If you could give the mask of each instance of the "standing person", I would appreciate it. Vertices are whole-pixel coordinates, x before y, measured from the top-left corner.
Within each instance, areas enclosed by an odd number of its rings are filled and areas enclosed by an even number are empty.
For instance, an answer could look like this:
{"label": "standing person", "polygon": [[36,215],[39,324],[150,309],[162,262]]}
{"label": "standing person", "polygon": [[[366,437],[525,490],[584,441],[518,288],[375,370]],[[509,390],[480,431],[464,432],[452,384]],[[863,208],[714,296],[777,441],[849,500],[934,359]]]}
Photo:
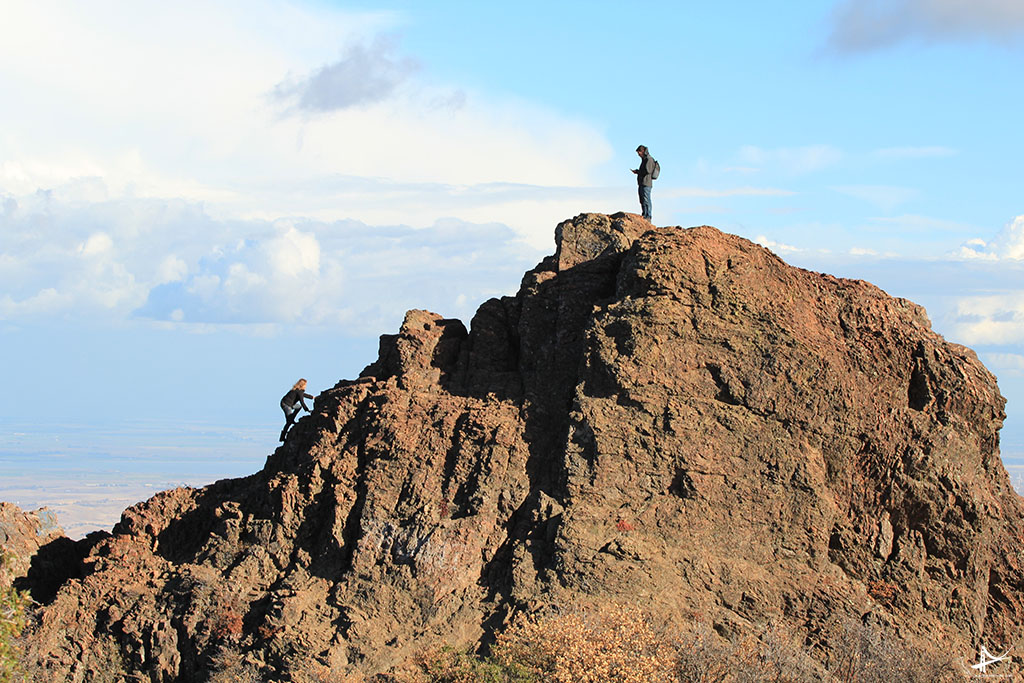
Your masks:
{"label": "standing person", "polygon": [[308,412],[311,412],[304,402],[304,398],[308,398],[313,399],[313,396],[305,392],[307,385],[306,379],[300,379],[294,384],[292,388],[281,400],[280,405],[285,414],[286,422],[280,436],[280,441],[285,441],[286,436],[300,409],[300,406]]}
{"label": "standing person", "polygon": [[650,156],[647,146],[641,145],[637,147],[636,151],[641,160],[639,168],[631,171],[637,175],[638,191],[642,212],[642,217],[651,221],[652,213],[651,192],[655,171],[656,161]]}

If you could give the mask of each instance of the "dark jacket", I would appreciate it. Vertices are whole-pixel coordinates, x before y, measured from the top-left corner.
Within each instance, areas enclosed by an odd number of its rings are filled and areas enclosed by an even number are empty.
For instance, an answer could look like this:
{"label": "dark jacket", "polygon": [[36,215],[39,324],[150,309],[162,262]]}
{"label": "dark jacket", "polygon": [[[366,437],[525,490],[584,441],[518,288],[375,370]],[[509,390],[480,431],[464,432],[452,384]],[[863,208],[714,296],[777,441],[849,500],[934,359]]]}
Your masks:
{"label": "dark jacket", "polygon": [[309,409],[304,402],[303,398],[309,398],[313,400],[314,396],[305,393],[298,389],[291,389],[281,400],[281,406],[291,408],[297,404],[301,404],[303,409],[309,411]]}
{"label": "dark jacket", "polygon": [[655,161],[649,154],[642,157],[640,166],[637,170],[637,176],[638,186],[647,186],[649,187],[653,185],[652,175],[654,170]]}

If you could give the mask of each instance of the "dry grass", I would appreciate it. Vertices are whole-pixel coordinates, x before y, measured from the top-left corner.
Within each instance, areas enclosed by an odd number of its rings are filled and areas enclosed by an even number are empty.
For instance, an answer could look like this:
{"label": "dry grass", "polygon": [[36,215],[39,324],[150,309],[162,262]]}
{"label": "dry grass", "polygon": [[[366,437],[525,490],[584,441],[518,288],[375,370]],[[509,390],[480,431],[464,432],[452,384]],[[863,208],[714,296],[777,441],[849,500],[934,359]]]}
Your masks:
{"label": "dry grass", "polygon": [[458,683],[809,683],[813,681],[835,681],[843,683],[924,682],[952,680],[949,663],[932,661],[892,639],[880,628],[846,623],[834,645],[828,670],[822,667],[800,640],[781,628],[770,628],[757,635],[729,642],[707,627],[691,622],[682,629],[655,626],[639,606],[607,604],[539,618],[520,619],[498,636],[488,657],[450,650],[433,651],[420,659],[421,675],[401,678],[403,682]]}

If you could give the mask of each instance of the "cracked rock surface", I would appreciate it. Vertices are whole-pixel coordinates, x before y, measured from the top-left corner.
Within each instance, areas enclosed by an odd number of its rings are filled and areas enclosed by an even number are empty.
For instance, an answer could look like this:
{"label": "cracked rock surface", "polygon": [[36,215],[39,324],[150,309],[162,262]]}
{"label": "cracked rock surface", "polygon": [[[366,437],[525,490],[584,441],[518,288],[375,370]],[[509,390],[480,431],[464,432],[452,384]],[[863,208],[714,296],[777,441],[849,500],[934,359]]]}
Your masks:
{"label": "cracked rock surface", "polygon": [[768,624],[785,623],[827,655],[829,629],[844,620],[876,621],[922,649],[969,654],[981,638],[993,651],[1024,637],[1024,511],[998,456],[1004,402],[993,378],[972,351],[934,334],[922,308],[868,284],[793,268],[760,246],[709,227],[655,227],[631,214],[584,214],[557,226],[557,251],[524,276],[518,295],[484,302],[469,325],[425,311],[409,311],[398,334],[382,336],[379,355],[361,374],[322,393],[261,471],[245,478],[163,492],[125,511],[110,534],[93,534],[23,579],[44,604],[33,634],[34,657],[56,681],[204,681],[227,649],[274,681],[322,671],[370,676],[398,667],[427,645],[479,643],[516,612],[591,600],[633,600],[664,616],[703,620],[725,637],[756,634]]}

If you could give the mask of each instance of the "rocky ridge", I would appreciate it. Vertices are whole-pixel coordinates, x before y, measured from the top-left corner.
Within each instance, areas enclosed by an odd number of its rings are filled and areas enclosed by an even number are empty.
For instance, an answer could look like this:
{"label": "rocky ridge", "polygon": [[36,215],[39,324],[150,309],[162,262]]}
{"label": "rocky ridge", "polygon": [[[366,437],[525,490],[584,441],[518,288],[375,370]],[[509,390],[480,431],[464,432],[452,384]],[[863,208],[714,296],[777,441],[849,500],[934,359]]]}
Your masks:
{"label": "rocky ridge", "polygon": [[26,582],[44,604],[31,637],[34,659],[53,680],[205,680],[231,654],[272,680],[300,680],[330,671],[366,677],[400,666],[424,646],[483,642],[514,613],[589,600],[631,600],[666,618],[706,620],[725,639],[758,632],[774,622],[796,629],[823,661],[829,657],[829,636],[843,619],[881,624],[920,648],[969,656],[982,641],[994,652],[1023,637],[1024,509],[998,457],[1004,403],[993,377],[967,348],[946,342],[931,330],[923,309],[868,284],[792,268],[765,248],[710,227],[658,228],[632,215],[582,214],[556,228],[556,252],[525,275],[518,295],[484,302],[469,327],[426,311],[409,311],[398,334],[382,336],[378,358],[357,378],[326,390],[257,474],[196,489],[169,490],[127,510],[110,534],[95,534],[34,568]]}

